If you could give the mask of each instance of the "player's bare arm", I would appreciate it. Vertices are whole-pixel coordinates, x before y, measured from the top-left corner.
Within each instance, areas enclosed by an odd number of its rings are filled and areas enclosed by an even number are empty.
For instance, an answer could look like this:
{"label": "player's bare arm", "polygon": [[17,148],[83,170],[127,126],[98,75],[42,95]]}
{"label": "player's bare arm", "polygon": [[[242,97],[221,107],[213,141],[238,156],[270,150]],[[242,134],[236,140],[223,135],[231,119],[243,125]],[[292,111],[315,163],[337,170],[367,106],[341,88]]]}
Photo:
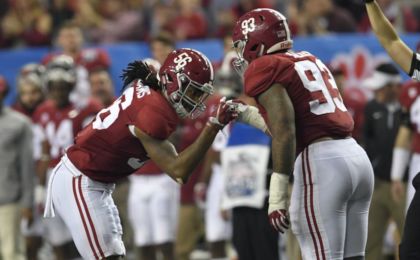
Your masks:
{"label": "player's bare arm", "polygon": [[394,201],[398,202],[402,202],[405,193],[405,189],[402,180],[406,169],[410,159],[411,151],[411,144],[413,132],[409,125],[409,120],[407,111],[405,113],[407,118],[402,117],[402,124],[399,128],[394,147],[391,174],[392,183],[391,188],[391,194]]}
{"label": "player's bare arm", "polygon": [[272,144],[273,172],[270,182],[269,197],[269,208],[268,212],[272,226],[278,231],[283,233],[289,226],[289,222],[287,213],[288,203],[288,184],[289,176],[293,171],[293,165],[295,157],[295,126],[294,109],[290,99],[284,87],[278,84],[275,84],[261,94],[258,98],[259,103],[266,109],[268,117],[270,131],[272,135]]}
{"label": "player's bare arm", "polygon": [[266,109],[268,117],[270,131],[273,137],[272,142],[273,166],[273,171],[284,174],[289,175],[293,172],[293,165],[295,157],[295,133],[294,110],[290,99],[284,87],[278,84],[276,84],[268,89],[258,97],[259,103]]}
{"label": "player's bare arm", "polygon": [[406,73],[410,73],[411,66],[413,57],[413,52],[400,38],[390,22],[386,17],[380,8],[377,2],[373,0],[367,0],[366,5],[367,11],[373,30],[381,44],[394,61],[401,66],[401,67]]}
{"label": "player's bare arm", "polygon": [[211,124],[205,127],[196,141],[182,152],[178,153],[173,145],[167,140],[159,140],[149,136],[136,127],[135,133],[142,143],[147,152],[149,157],[167,174],[178,182],[182,183],[186,183],[190,175],[203,158],[219,130],[218,126]]}

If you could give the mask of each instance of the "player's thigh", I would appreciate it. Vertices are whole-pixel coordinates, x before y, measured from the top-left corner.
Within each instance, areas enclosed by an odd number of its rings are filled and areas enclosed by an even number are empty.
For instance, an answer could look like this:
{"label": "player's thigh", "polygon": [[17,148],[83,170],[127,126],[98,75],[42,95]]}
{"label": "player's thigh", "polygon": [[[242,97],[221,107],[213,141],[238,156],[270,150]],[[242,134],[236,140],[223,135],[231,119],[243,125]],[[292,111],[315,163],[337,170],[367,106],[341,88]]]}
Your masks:
{"label": "player's thigh", "polygon": [[52,197],[55,210],[62,218],[68,227],[71,233],[77,249],[84,259],[94,259],[114,255],[125,255],[125,249],[121,239],[122,231],[117,209],[111,198],[112,189],[109,184],[105,184],[93,181],[85,176],[74,177],[70,171],[62,164],[57,170],[52,183]]}
{"label": "player's thigh", "polygon": [[345,160],[351,171],[353,186],[353,191],[347,205],[347,221],[346,238],[344,252],[344,257],[364,256],[366,246],[368,231],[368,221],[369,209],[374,187],[374,176],[372,166],[367,156],[364,152],[359,156],[350,157]]}
{"label": "player's thigh", "polygon": [[151,222],[154,244],[161,244],[173,241],[175,238],[177,221],[179,204],[179,185],[168,176],[165,174],[155,176],[153,185],[156,187],[154,195],[151,198]]}
{"label": "player's thigh", "polygon": [[134,235],[134,241],[136,246],[142,246],[149,245],[153,244],[152,235],[152,230],[151,221],[152,223],[151,206],[149,192],[149,186],[145,182],[146,180],[144,176],[133,176],[129,178],[131,182],[128,197],[128,214],[131,225],[133,229]]}
{"label": "player's thigh", "polygon": [[351,180],[347,170],[344,159],[340,158],[324,158],[320,159],[316,157],[313,149],[306,149],[298,158],[295,163],[294,182],[291,200],[290,213],[292,224],[292,229],[298,240],[301,247],[303,259],[315,259],[323,257],[327,259],[338,259],[342,258],[345,238],[346,220],[346,205],[351,189]]}
{"label": "player's thigh", "polygon": [[219,171],[213,171],[206,197],[207,197],[205,213],[205,228],[206,240],[209,242],[213,242],[227,240],[231,237],[232,229],[231,222],[223,219],[221,213],[221,203],[223,191],[223,174]]}

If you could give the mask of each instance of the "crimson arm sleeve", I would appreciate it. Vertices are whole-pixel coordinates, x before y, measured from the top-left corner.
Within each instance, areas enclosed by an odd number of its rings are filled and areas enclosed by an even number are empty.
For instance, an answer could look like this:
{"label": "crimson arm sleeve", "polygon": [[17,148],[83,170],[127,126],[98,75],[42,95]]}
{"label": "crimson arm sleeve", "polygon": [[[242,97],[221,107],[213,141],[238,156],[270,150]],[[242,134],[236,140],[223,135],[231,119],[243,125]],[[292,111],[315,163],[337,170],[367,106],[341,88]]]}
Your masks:
{"label": "crimson arm sleeve", "polygon": [[146,134],[153,138],[161,140],[167,139],[174,130],[176,126],[175,124],[174,126],[170,123],[170,119],[160,111],[153,107],[148,106],[143,108],[139,111],[134,123],[134,125]]}

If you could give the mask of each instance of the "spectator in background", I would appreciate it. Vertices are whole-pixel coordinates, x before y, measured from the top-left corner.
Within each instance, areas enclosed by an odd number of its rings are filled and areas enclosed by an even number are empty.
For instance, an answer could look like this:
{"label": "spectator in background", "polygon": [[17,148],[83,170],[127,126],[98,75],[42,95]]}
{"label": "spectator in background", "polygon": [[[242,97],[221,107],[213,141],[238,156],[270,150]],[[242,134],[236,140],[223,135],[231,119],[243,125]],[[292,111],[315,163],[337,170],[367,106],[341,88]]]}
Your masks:
{"label": "spectator in background", "polygon": [[17,80],[17,89],[18,95],[15,104],[13,104],[12,108],[17,111],[31,118],[34,112],[37,107],[44,99],[44,95],[42,77],[45,69],[43,65],[38,64],[34,63],[30,63],[25,65],[21,68],[20,74]]}
{"label": "spectator in background", "polygon": [[8,87],[4,78],[0,76],[0,177],[0,221],[1,225],[0,232],[0,257],[5,260],[11,259],[16,260],[25,260],[23,239],[20,232],[20,227],[21,219],[26,220],[24,226],[30,226],[32,222],[33,198],[33,182],[34,164],[32,150],[32,131],[31,124],[28,118],[2,104],[8,92]]}
{"label": "spectator in background", "polygon": [[201,8],[199,0],[177,0],[177,15],[169,22],[168,27],[174,34],[177,40],[185,40],[201,38],[205,38],[207,33],[207,21]]}
{"label": "spectator in background", "polygon": [[[279,233],[270,227],[269,221],[267,216],[268,206],[268,197],[269,177],[272,171],[269,165],[271,152],[270,146],[271,140],[265,133],[258,129],[242,123],[233,123],[227,145],[221,152],[221,159],[224,182],[224,188],[222,196],[222,208],[232,210],[233,238],[233,244],[240,260],[252,260],[256,259],[273,260],[279,260]],[[247,102],[254,102],[248,98]]]}
{"label": "spectator in background", "polygon": [[84,40],[81,29],[74,21],[68,21],[59,30],[57,38],[57,44],[60,50],[49,54],[43,58],[42,63],[46,64],[58,55],[63,54],[72,57],[77,66],[77,84],[71,95],[71,101],[75,103],[77,107],[84,107],[89,100],[90,90],[88,79],[88,72],[98,68],[108,69],[110,65],[110,60],[108,54],[103,49],[95,48],[83,48]]}
{"label": "spectator in background", "polygon": [[110,60],[109,56],[106,51],[102,49],[92,48],[83,48],[84,40],[81,28],[73,21],[68,21],[59,29],[56,41],[57,45],[60,50],[49,54],[43,58],[42,63],[46,64],[53,59],[56,55],[64,54],[72,57],[77,65],[83,67],[88,71],[94,70],[99,68],[108,69],[110,65]]}
{"label": "spectator in background", "polygon": [[[395,27],[398,31],[407,32],[416,32],[418,28],[418,22],[412,11],[412,9],[404,5],[401,1],[391,0],[377,0],[377,2],[383,11],[383,12],[388,19]],[[366,12],[365,14],[361,19],[358,25],[358,30],[362,32],[366,32],[371,31],[371,24],[368,16]]]}
{"label": "spectator in background", "polygon": [[[97,18],[93,27],[89,28],[87,32],[93,42],[98,43],[113,43],[123,41],[138,41],[143,39],[142,18],[141,13],[139,9],[129,9],[128,1],[114,0],[104,0],[96,2],[98,4],[93,6],[93,9],[99,11],[95,17]],[[85,3],[81,4],[80,8],[86,8],[87,0]],[[83,10],[81,14],[85,13]]]}
{"label": "spectator in background", "polygon": [[93,70],[89,73],[89,80],[92,97],[96,98],[101,102],[104,107],[110,106],[116,99],[114,86],[109,72],[105,69],[100,68]]}
{"label": "spectator in background", "polygon": [[[44,99],[43,83],[42,79],[45,69],[43,65],[34,63],[30,63],[25,65],[21,68],[20,73],[17,78],[17,90],[18,94],[16,103],[11,107],[16,111],[21,113],[32,119],[34,112]],[[21,231],[25,238],[26,248],[26,255],[28,260],[38,260],[38,253],[43,243],[43,237],[44,233],[42,216],[45,197],[35,187],[34,198],[35,205],[34,209],[33,222],[31,226],[21,228]],[[41,151],[34,145],[38,142],[35,138],[33,141],[34,147],[33,146],[34,158],[39,158]],[[34,183],[38,185],[38,179],[34,171],[32,177],[34,179]],[[34,133],[34,137],[38,136]]]}
{"label": "spectator in background", "polygon": [[151,51],[152,53],[152,57],[162,65],[164,61],[169,53],[175,48],[175,44],[174,42],[171,34],[167,32],[161,32],[160,34],[151,39],[150,44]]}
{"label": "spectator in background", "polygon": [[67,21],[72,19],[74,17],[75,13],[75,5],[76,1],[60,0],[49,0],[49,11],[52,17],[54,33]]}
{"label": "spectator in background", "polygon": [[15,0],[10,2],[10,7],[1,22],[0,37],[0,47],[10,47],[18,45],[37,46],[49,45],[51,41],[52,25],[52,19],[46,8],[42,5],[40,0]]}
{"label": "spectator in background", "polygon": [[356,23],[353,17],[347,10],[335,5],[332,0],[306,0],[301,2],[296,0],[290,3],[289,8],[290,25],[292,34],[307,35],[317,34],[316,35],[331,33],[335,33],[352,32],[356,31]]}
{"label": "spectator in background", "polygon": [[390,219],[394,221],[401,236],[404,222],[404,201],[398,202],[394,201],[391,195],[391,166],[393,153],[393,149],[397,133],[400,125],[401,109],[398,99],[401,79],[399,72],[393,64],[386,63],[378,65],[372,76],[363,83],[366,87],[374,92],[374,99],[367,103],[365,110],[365,116],[364,135],[366,151],[372,163],[375,176],[375,186],[370,208],[368,227],[368,237],[366,249],[366,260],[372,260],[383,259],[383,242]]}
{"label": "spectator in background", "polygon": [[128,198],[128,204],[129,216],[134,234],[134,243],[138,252],[138,259],[147,260],[151,260],[158,259],[158,254],[162,255],[162,260],[171,260],[175,259],[174,243],[176,231],[176,226],[178,217],[179,197],[180,186],[161,170],[153,161],[149,161],[134,174],[130,178],[130,186]]}

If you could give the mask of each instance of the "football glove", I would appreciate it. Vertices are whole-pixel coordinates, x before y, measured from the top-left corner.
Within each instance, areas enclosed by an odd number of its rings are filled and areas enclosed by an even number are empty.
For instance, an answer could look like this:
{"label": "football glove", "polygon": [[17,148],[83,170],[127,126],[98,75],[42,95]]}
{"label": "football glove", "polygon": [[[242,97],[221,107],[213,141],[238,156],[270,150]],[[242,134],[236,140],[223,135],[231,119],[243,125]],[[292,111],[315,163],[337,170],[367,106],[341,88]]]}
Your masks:
{"label": "football glove", "polygon": [[238,108],[238,102],[236,101],[231,101],[233,100],[226,101],[226,97],[222,97],[224,98],[221,98],[216,110],[212,113],[214,114],[209,118],[209,123],[212,124],[217,125],[221,128],[222,128],[227,124],[238,117],[239,113]]}
{"label": "football glove", "polygon": [[270,182],[269,195],[269,205],[268,212],[270,224],[277,232],[284,233],[289,227],[290,223],[287,210],[288,206],[288,184],[289,176],[273,172],[271,176]]}

